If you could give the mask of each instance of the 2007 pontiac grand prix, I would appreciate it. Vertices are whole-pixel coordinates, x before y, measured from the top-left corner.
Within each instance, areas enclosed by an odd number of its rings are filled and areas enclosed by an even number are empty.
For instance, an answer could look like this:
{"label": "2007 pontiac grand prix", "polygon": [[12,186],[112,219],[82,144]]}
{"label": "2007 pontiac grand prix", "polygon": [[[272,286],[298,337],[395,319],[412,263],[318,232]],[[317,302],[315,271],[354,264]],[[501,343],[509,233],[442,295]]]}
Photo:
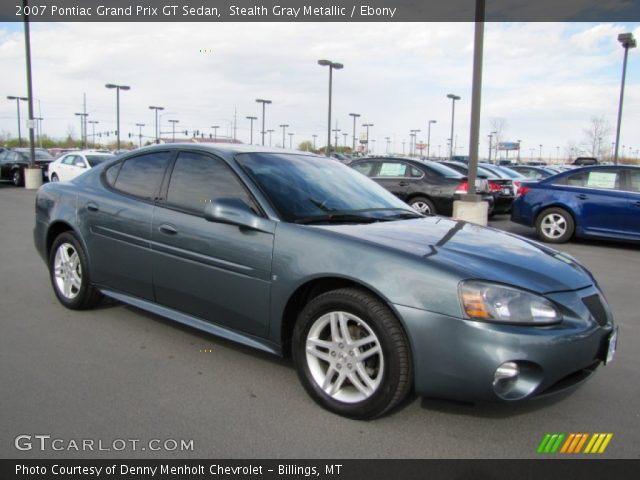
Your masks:
{"label": "2007 pontiac grand prix", "polygon": [[301,382],[314,400],[332,412],[359,419],[378,417],[400,403],[412,389],[421,395],[473,401],[518,401],[575,386],[614,356],[617,332],[607,303],[594,277],[572,257],[517,236],[437,216],[422,216],[365,176],[333,160],[298,152],[241,146],[157,145],[132,152],[100,165],[71,181],[41,186],[36,199],[35,245],[49,268],[54,293],[65,308],[90,309],[104,295],[222,337],[280,355],[291,353]]}

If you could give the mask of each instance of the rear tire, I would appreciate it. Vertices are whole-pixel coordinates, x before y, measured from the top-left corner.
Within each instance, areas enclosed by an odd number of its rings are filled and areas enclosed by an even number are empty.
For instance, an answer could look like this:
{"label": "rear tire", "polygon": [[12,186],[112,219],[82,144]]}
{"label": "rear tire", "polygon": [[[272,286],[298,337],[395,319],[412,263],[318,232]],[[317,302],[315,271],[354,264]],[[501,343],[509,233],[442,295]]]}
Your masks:
{"label": "rear tire", "polygon": [[72,232],[68,231],[59,235],[53,243],[49,258],[50,279],[55,293],[58,299],[65,307],[75,310],[82,310],[89,309],[98,304],[102,297],[101,293],[91,285],[87,257],[77,237]]}
{"label": "rear tire", "polygon": [[544,209],[537,217],[535,226],[538,237],[544,242],[553,243],[565,243],[572,237],[575,231],[575,223],[571,214],[563,208],[555,207]]}
{"label": "rear tire", "polygon": [[24,183],[24,178],[23,173],[20,169],[16,169],[13,173],[12,179],[14,186],[22,186]]}
{"label": "rear tire", "polygon": [[436,215],[437,213],[434,205],[432,201],[425,197],[415,197],[410,200],[409,205],[416,211],[424,215]]}
{"label": "rear tire", "polygon": [[407,338],[397,318],[385,304],[371,294],[355,288],[345,288],[328,292],[313,299],[304,308],[299,316],[293,332],[293,358],[301,383],[313,399],[324,408],[337,414],[356,419],[369,419],[379,416],[392,409],[406,397],[412,386],[412,369],[411,356]]}

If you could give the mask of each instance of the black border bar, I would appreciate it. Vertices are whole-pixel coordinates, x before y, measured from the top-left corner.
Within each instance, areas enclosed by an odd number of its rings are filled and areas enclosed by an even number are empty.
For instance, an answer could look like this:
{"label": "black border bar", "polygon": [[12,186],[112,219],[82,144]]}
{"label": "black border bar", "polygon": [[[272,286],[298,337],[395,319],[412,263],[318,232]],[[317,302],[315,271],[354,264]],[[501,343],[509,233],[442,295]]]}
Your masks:
{"label": "black border bar", "polygon": [[[124,0],[29,0],[30,21],[35,22],[262,22],[470,22],[475,20],[476,0]],[[619,22],[629,22],[640,21],[640,3],[636,0],[486,0],[486,22],[508,21],[513,22],[528,21]],[[22,22],[22,0],[3,0],[0,4],[0,22]]]}

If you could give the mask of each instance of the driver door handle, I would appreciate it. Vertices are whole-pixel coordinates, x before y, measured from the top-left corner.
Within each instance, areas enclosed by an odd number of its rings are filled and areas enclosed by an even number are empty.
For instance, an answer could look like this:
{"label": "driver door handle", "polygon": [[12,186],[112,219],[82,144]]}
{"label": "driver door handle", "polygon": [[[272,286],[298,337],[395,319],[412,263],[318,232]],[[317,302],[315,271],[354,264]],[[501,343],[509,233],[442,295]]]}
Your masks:
{"label": "driver door handle", "polygon": [[177,229],[172,225],[168,224],[163,224],[159,226],[159,230],[165,234],[174,235],[178,233]]}

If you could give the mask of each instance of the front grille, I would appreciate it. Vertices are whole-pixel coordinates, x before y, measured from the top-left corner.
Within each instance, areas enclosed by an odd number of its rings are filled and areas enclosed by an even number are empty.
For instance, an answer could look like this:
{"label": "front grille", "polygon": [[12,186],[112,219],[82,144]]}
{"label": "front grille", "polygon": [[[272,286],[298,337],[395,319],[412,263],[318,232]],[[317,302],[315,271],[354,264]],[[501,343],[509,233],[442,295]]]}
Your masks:
{"label": "front grille", "polygon": [[582,301],[585,305],[598,324],[602,326],[606,325],[607,321],[607,313],[601,297],[598,293],[590,296],[582,298]]}

